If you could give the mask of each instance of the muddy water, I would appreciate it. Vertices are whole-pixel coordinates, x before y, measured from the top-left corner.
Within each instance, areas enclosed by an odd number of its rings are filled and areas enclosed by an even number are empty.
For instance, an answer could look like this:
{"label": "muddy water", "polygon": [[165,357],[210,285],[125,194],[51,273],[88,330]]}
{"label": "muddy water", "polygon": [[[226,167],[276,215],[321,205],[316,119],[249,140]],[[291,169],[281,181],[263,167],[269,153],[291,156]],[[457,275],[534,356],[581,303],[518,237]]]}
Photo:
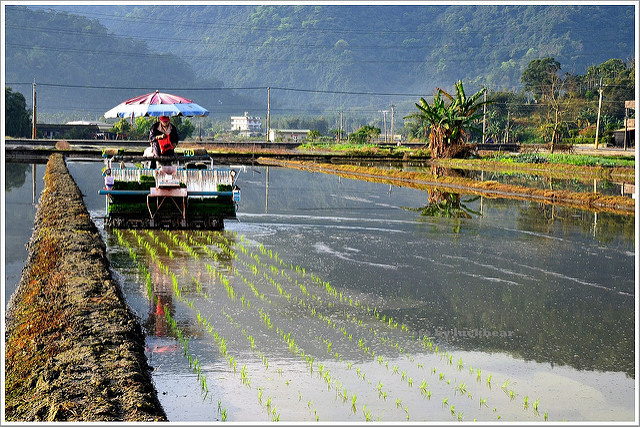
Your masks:
{"label": "muddy water", "polygon": [[[542,421],[546,412],[549,420],[634,420],[634,266],[635,256],[633,219],[525,202],[451,196],[277,168],[250,168],[241,173],[242,200],[237,222],[227,222],[225,233],[122,232],[121,236],[104,232],[113,266],[129,302],[148,332],[147,351],[163,406],[172,421],[269,421],[364,421],[368,419],[387,421],[519,420]],[[70,163],[69,168],[86,197],[87,205],[99,226],[105,202],[96,194],[101,164]],[[32,209],[18,194],[31,194],[30,165],[7,195],[7,209]],[[7,296],[20,257],[7,251]],[[178,336],[188,337],[188,359]],[[140,264],[150,273],[149,289]],[[165,313],[177,321],[173,329]],[[193,369],[196,356],[201,375]]]}

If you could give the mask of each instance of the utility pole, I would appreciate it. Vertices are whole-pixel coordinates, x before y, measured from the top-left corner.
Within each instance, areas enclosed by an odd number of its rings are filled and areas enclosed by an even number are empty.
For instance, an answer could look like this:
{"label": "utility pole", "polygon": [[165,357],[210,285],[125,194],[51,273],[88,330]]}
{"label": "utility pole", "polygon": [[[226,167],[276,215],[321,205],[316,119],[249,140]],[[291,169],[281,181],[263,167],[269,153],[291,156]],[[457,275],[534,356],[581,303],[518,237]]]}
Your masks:
{"label": "utility pole", "polygon": [[506,127],[505,134],[505,144],[508,144],[509,142],[509,134],[510,116],[510,112],[508,109],[508,114]]}
{"label": "utility pole", "polygon": [[34,79],[32,89],[32,104],[33,108],[32,113],[32,139],[36,139],[37,138],[36,117],[36,85],[35,76]]}
{"label": "utility pole", "polygon": [[600,125],[601,109],[603,95],[602,82],[602,77],[600,78],[599,97],[599,102],[598,109],[597,122],[595,140],[595,148],[597,151],[598,147],[599,129]]}
{"label": "utility pole", "polygon": [[343,126],[343,111],[340,111],[340,125],[339,130],[338,141],[340,144],[342,140]]}
{"label": "utility pole", "polygon": [[394,141],[394,135],[395,137],[394,128],[394,121],[395,105],[391,105],[391,142],[393,145]]}
{"label": "utility pole", "polygon": [[387,136],[386,119],[386,115],[388,112],[388,110],[379,110],[379,112],[383,113],[384,129],[385,134],[384,138],[384,142],[387,143]]}
{"label": "utility pole", "polygon": [[267,90],[267,115],[266,138],[266,142],[269,142],[270,124],[270,87],[268,87]]}
{"label": "utility pole", "polygon": [[626,152],[627,148],[627,142],[628,122],[628,108],[626,108],[626,101],[625,104],[625,116],[624,121],[625,125],[624,138],[624,149]]}
{"label": "utility pole", "polygon": [[484,97],[483,114],[483,118],[482,137],[482,144],[485,144],[486,140],[486,134],[485,136],[486,130],[486,110],[487,94],[486,89],[485,87]]}

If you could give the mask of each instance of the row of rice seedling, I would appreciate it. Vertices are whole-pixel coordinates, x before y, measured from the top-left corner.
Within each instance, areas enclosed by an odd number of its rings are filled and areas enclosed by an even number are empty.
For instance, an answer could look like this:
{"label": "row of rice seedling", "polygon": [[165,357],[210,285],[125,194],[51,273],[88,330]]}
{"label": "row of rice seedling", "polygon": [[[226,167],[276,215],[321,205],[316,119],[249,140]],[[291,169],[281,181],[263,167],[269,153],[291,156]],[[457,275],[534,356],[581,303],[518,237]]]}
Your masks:
{"label": "row of rice seedling", "polygon": [[[287,346],[289,350],[292,354],[299,355],[308,365],[310,369],[310,373],[313,374],[313,356],[309,354],[297,344],[292,332],[276,326],[274,327],[269,311],[262,308],[256,309],[263,324],[267,329],[274,330],[274,328],[276,333]],[[329,370],[322,366],[316,367],[316,372],[323,380],[327,385],[328,389],[338,386],[337,378],[333,378]],[[221,281],[230,287],[229,280],[222,271],[216,271],[212,264],[207,264],[207,270]],[[270,300],[265,301],[264,294],[258,292],[255,286],[247,277],[242,276],[243,282],[254,289],[257,298],[263,296],[262,301],[271,304]],[[231,289],[226,292],[230,300],[234,301],[237,291]],[[250,307],[249,298],[243,295],[242,303],[243,307]],[[242,274],[234,270],[234,274],[240,275]],[[342,393],[347,394],[346,388]],[[367,413],[371,415],[370,411],[365,411]],[[332,377],[335,381],[332,383]],[[247,301],[246,306],[244,301]]]}
{"label": "row of rice seedling", "polygon": [[[259,259],[255,254],[249,252],[241,246],[237,246],[240,252],[246,255],[247,260],[251,260],[251,264],[242,258],[241,263],[246,267],[250,268],[254,276],[258,276],[258,270],[262,270],[261,275],[265,282],[274,288],[277,292],[274,296],[282,297],[289,303],[294,302],[301,305],[304,303],[303,297],[309,297],[308,284],[308,280],[298,282],[297,278],[291,279],[294,274],[290,275],[283,270],[279,270],[278,266],[272,265],[262,262],[258,263]],[[311,302],[306,303],[308,310],[322,321],[326,321],[326,326],[331,329],[336,330],[338,324],[331,319],[328,315],[322,313],[321,303],[324,302],[318,297],[311,298]],[[264,292],[258,290],[258,287],[250,280],[238,272],[232,272],[253,290],[250,291],[262,302],[273,306],[276,302],[267,297]],[[276,281],[273,277],[286,278],[294,283],[302,296],[300,299],[288,291],[280,281]],[[376,350],[368,344],[361,338],[358,342],[358,348],[365,354],[370,355],[372,359],[376,359]],[[326,345],[327,353],[334,356],[339,360],[341,357],[340,353],[333,351],[334,347],[334,343],[328,338],[321,338]],[[397,372],[402,380],[410,389],[413,385],[413,380],[409,374],[404,369]],[[173,242],[181,247],[184,246],[178,242],[181,240],[192,246],[197,243],[190,235],[183,235],[184,239],[170,237]],[[276,331],[280,334],[283,341],[287,341],[291,344],[291,331],[286,331],[282,328],[276,327]],[[298,266],[290,269],[299,277],[303,279],[313,275],[307,275],[303,267]],[[429,398],[431,397],[431,391],[427,387],[427,381],[423,379],[420,389],[423,394]],[[262,310],[261,317],[265,323],[265,325],[272,324],[268,311]],[[218,253],[210,250],[205,246],[200,245],[199,248],[211,257],[212,254],[215,258]],[[389,328],[397,329],[397,322],[382,318]],[[457,392],[463,393],[467,390],[463,381],[462,383],[455,384]],[[240,299],[243,307],[248,307],[250,299],[243,294]],[[364,381],[366,373],[362,371],[356,366],[356,371],[359,377]],[[347,328],[343,325],[338,327],[345,337],[350,336],[347,332]],[[348,307],[363,307],[365,306],[351,300]],[[365,327],[360,320],[355,323],[356,316],[352,314],[351,318],[358,327]],[[381,318],[378,309],[373,307],[373,317]],[[331,374],[326,370],[322,370],[322,374],[326,379],[331,378]],[[271,257],[277,259],[280,266],[284,265],[284,262],[271,252]],[[381,396],[385,393],[380,385],[383,381],[379,381],[379,395]],[[346,297],[341,298],[338,296],[338,304],[347,301]],[[380,364],[385,360],[381,355],[377,355],[377,359]],[[293,340],[292,349],[299,348],[295,340]],[[392,339],[387,339],[382,337],[380,342],[387,343]],[[370,418],[366,414],[371,412],[363,410],[364,419]],[[211,244],[212,237],[203,233]],[[433,346],[431,342],[425,341],[424,346]],[[196,290],[200,293],[200,287],[196,282]],[[333,307],[331,302],[329,300],[326,307]],[[321,287],[326,290],[328,287],[326,283]],[[232,254],[234,259],[238,259],[237,254]],[[367,306],[367,313],[371,313],[371,309]],[[397,341],[394,348],[399,349]],[[435,353],[437,354],[438,350],[436,345]],[[425,368],[418,363],[418,367]],[[215,240],[220,240],[218,235]],[[219,241],[213,244],[220,244]],[[400,330],[404,330],[401,325]],[[484,401],[486,407],[486,397]],[[229,290],[226,294],[230,295]],[[388,359],[386,363],[388,368]],[[222,281],[223,284],[228,282]],[[480,407],[484,406],[480,403]],[[369,328],[370,332],[373,329]],[[451,356],[448,360],[451,361]],[[302,303],[297,301],[303,301]],[[461,364],[459,359],[459,365]]]}
{"label": "row of rice seedling", "polygon": [[[208,392],[208,387],[206,383],[206,378],[202,373],[200,361],[188,351],[188,344],[189,340],[177,326],[176,321],[170,317],[168,306],[164,309],[168,323],[185,350],[185,355],[198,378],[204,391]],[[221,354],[226,357],[235,374],[237,371],[237,361],[226,348],[227,342],[223,336],[214,330],[212,323],[195,308],[197,321],[203,327],[205,331],[211,334]],[[132,235],[138,239],[139,246],[147,251],[147,254],[154,260],[162,266],[161,271],[172,280],[174,294],[177,299],[193,309],[193,301],[185,297],[182,292],[175,274],[156,257],[154,249],[144,241],[139,239],[137,233],[132,232]],[[243,384],[250,386],[251,381],[248,369],[245,364],[240,370],[240,379]],[[275,405],[269,404],[267,409],[273,421],[278,421],[280,416]],[[225,408],[221,413],[226,420],[227,412]],[[147,282],[151,281],[147,270]],[[120,233],[120,241],[123,241]],[[195,252],[189,252],[191,255]]]}
{"label": "row of rice seedling", "polygon": [[[271,280],[271,282],[274,286],[278,288],[279,290],[280,296],[284,294],[289,302],[289,298],[290,294],[284,293],[283,292],[279,286]],[[356,373],[357,371],[359,378],[361,374],[361,376],[364,381],[365,377],[365,373],[364,372],[360,372],[360,367],[356,368]],[[324,320],[325,319],[329,320],[327,322],[328,325],[332,325],[332,323],[329,318],[320,314],[319,318]],[[255,276],[256,274],[257,276],[257,269],[255,265],[251,265],[252,269],[251,269]],[[327,350],[329,354],[333,354],[330,350],[331,346],[331,342],[328,342],[327,345]],[[272,273],[276,273],[276,269],[272,266],[271,265],[270,269]],[[412,380],[413,379],[409,378],[408,383],[411,388],[412,385]],[[386,397],[386,392],[381,392],[380,395]],[[335,353],[336,358],[339,358],[339,353]],[[314,312],[316,308],[312,308],[312,312]],[[335,329],[335,325],[333,325],[334,330]],[[251,258],[255,259],[255,256]],[[360,343],[362,343],[362,340],[360,340]],[[246,281],[246,277],[244,280]],[[323,341],[327,342],[327,340]],[[429,391],[429,395],[430,397],[430,393]],[[247,263],[244,264],[247,265]],[[344,328],[341,329],[344,330]],[[404,375],[403,378],[404,380]]]}
{"label": "row of rice seedling", "polygon": [[[189,350],[189,339],[183,331],[179,328],[175,319],[171,316],[169,306],[163,305],[163,312],[170,327],[177,340],[182,346],[184,355],[187,359],[190,367],[196,374],[203,393],[203,400],[207,397],[209,390],[207,383],[207,378],[202,371],[200,362],[197,357]],[[147,292],[147,296],[154,306],[158,303],[158,299],[153,290],[151,275],[147,267],[143,264],[130,244],[123,238],[123,234],[118,230],[113,230],[121,246],[126,247],[132,260],[137,266],[139,271],[145,278],[145,283]],[[226,421],[227,415],[227,410],[221,408],[221,402],[218,404],[222,421]]]}
{"label": "row of rice seedling", "polygon": [[[225,285],[227,297],[234,302],[236,299],[236,293],[233,288],[229,283],[229,278],[225,276],[222,272],[216,272],[211,264],[206,264],[207,270],[216,277],[219,281]],[[260,309],[259,313],[266,326],[272,329],[273,327],[268,313]],[[296,347],[293,344],[293,339],[290,338],[290,334],[286,335],[281,331],[276,328],[277,333],[284,337],[282,339],[287,340],[290,349]],[[244,308],[246,302],[247,309],[249,306],[249,299],[243,295],[240,299]],[[251,344],[252,349],[255,349],[254,338],[248,335],[247,338],[251,340]],[[205,317],[198,313],[198,317],[199,321]],[[325,380],[329,379],[328,372],[325,372]],[[230,315],[223,310],[223,313],[230,319]],[[206,320],[204,320],[204,326],[207,326]],[[246,331],[243,330],[243,334],[246,336]],[[196,285],[196,290],[198,290],[198,285]],[[266,362],[267,367],[268,369],[268,362]],[[209,296],[205,295],[203,296],[207,297]]]}
{"label": "row of rice seedling", "polygon": [[[340,359],[339,358],[339,353],[335,353],[331,352],[331,342],[325,339],[324,342],[327,343],[327,349],[328,353],[332,355],[335,354],[336,358]],[[364,372],[360,373],[360,369],[359,366],[356,370],[356,371],[359,377],[361,377],[364,381],[365,377],[365,373]],[[257,270],[255,265],[251,265],[251,267],[254,267],[250,270],[255,274],[253,275],[257,275]],[[408,377],[407,381],[410,388],[412,385],[412,379]],[[290,295],[285,292],[279,291],[280,295],[283,295],[288,296]],[[322,319],[328,319],[328,317],[326,316],[320,315],[319,317]],[[335,329],[335,325],[331,325],[333,324],[332,323],[329,319],[328,324],[333,326],[334,330]],[[381,392],[380,395],[384,395],[386,399],[386,392]],[[274,272],[273,265],[270,271]],[[242,279],[246,282],[248,280],[245,278]],[[251,264],[248,264],[245,261],[245,265],[249,265]],[[403,379],[407,379],[406,378],[403,374]],[[315,310],[313,307],[311,311]],[[427,382],[423,381],[423,384]],[[430,390],[429,392],[429,398],[430,396]],[[289,301],[289,298],[286,299]],[[325,375],[327,375],[326,372]],[[350,365],[349,368],[350,370]],[[405,410],[406,412],[406,407]]]}
{"label": "row of rice seedling", "polygon": [[[340,293],[334,288],[329,285],[328,282],[323,282],[316,276],[311,275],[317,283],[322,283],[321,287],[331,295],[337,296],[341,303],[344,300]],[[385,319],[384,315],[380,316],[378,309],[374,307],[373,312],[374,317],[386,323],[391,328],[398,329],[398,322],[391,318]],[[260,261],[256,254],[242,247],[243,237],[241,236],[240,241],[241,243],[237,245],[244,254],[248,255],[249,259],[257,261],[261,267],[266,268],[267,264]],[[275,254],[269,250],[268,252],[264,247],[260,245],[260,252],[264,255],[268,253],[270,258],[278,260],[278,265],[286,265],[282,259],[279,259],[277,253]],[[434,343],[425,335],[421,341],[424,348],[433,349]],[[305,271],[299,266],[289,265],[289,268],[299,274],[305,275]],[[277,266],[271,265],[267,267],[273,274],[277,274]],[[450,366],[452,363],[452,357],[454,356],[447,353],[441,354],[441,358],[448,356]],[[457,388],[456,390],[471,397],[471,394],[466,391],[466,388]],[[409,329],[405,324],[400,324],[400,330],[410,333]],[[357,302],[353,303],[350,298],[349,306],[360,307],[365,307]],[[514,389],[508,391],[508,395],[512,398],[516,395]],[[462,359],[458,358],[458,366],[460,370],[463,365]],[[279,274],[279,276],[291,278],[282,270]],[[395,343],[395,347],[402,353],[402,347],[398,348],[398,343]],[[412,378],[407,378],[407,382],[410,386],[412,382]],[[367,313],[371,313],[371,309],[368,305],[366,308]],[[438,354],[438,348],[436,344],[434,352]],[[367,351],[367,346],[361,346],[366,353]],[[287,295],[287,293],[279,290],[281,294]],[[372,351],[372,357],[375,357],[375,353]],[[487,384],[490,388],[490,378]],[[361,320],[357,324],[362,325]],[[274,284],[280,289],[282,287]],[[529,406],[524,405],[525,409]],[[412,339],[415,336],[411,335]],[[480,376],[478,371],[478,378]],[[296,279],[295,283],[298,284]],[[536,401],[539,403],[539,399]]]}

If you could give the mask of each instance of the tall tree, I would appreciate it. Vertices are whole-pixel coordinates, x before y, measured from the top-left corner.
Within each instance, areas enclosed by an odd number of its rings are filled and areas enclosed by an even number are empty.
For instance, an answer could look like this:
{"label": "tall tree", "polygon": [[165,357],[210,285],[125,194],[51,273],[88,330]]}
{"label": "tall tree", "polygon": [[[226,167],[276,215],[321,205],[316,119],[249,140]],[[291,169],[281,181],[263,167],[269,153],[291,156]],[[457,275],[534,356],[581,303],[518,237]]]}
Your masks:
{"label": "tall tree", "polygon": [[548,107],[546,111],[546,120],[541,126],[541,132],[544,139],[549,141],[550,145],[550,151],[553,152],[556,145],[559,141],[561,135],[566,128],[563,121],[564,106],[563,99],[563,95],[565,95],[567,84],[574,80],[569,73],[562,76],[558,73],[561,68],[559,63],[550,57],[543,58],[531,61],[523,73],[521,79],[525,86],[525,90],[531,91],[534,95],[536,101],[544,104]]}
{"label": "tall tree", "polygon": [[5,135],[15,137],[29,137],[32,124],[31,119],[31,113],[27,110],[25,97],[21,92],[13,92],[10,87],[5,87]]}
{"label": "tall tree", "polygon": [[421,124],[425,131],[429,128],[429,139],[431,154],[433,158],[454,157],[467,154],[464,143],[471,130],[478,130],[477,121],[482,115],[481,107],[492,101],[479,101],[480,97],[486,92],[486,87],[469,97],[466,96],[462,82],[458,80],[455,84],[456,92],[454,96],[439,88],[431,105],[422,97],[416,105],[418,112],[405,117],[416,120]]}
{"label": "tall tree", "polygon": [[549,93],[549,89],[557,82],[554,80],[561,68],[560,63],[550,56],[545,58],[530,61],[527,67],[522,74],[521,80],[524,84],[525,91],[530,91],[534,94],[534,98],[539,101]]}

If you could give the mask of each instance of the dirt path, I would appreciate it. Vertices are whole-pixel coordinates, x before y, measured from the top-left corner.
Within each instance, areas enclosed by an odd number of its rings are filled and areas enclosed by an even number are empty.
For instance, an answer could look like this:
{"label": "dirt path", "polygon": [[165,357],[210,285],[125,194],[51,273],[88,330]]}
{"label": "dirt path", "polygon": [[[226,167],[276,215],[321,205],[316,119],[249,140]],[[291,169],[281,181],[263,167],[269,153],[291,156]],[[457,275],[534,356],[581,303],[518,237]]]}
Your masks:
{"label": "dirt path", "polygon": [[144,352],[144,336],[135,315],[128,309],[118,285],[111,276],[105,246],[85,207],[80,191],[70,175],[61,154],[55,154],[50,157],[44,177],[45,186],[39,202],[33,233],[29,245],[29,256],[18,287],[10,301],[6,316],[5,355],[5,415],[7,421],[165,421],[166,416],[158,400]]}

